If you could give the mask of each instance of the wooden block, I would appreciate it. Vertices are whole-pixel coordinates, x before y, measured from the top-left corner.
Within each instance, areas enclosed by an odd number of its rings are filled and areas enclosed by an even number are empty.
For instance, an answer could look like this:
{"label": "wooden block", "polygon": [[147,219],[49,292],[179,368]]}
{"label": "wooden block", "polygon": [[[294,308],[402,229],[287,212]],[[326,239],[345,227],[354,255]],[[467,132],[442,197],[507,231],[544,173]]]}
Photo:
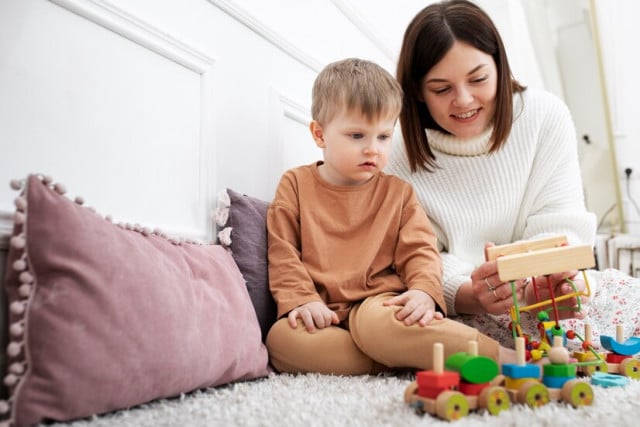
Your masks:
{"label": "wooden block", "polygon": [[495,260],[498,256],[511,255],[519,253],[523,253],[545,249],[560,247],[568,244],[566,236],[555,236],[553,237],[528,241],[522,241],[509,244],[494,246],[486,249],[486,260],[489,261]]}
{"label": "wooden block", "polygon": [[[520,365],[518,364],[502,364],[502,372],[504,375],[512,380],[529,379],[533,378],[536,379],[541,376],[541,370],[539,365],[529,364]],[[514,387],[508,387],[511,388],[516,388]]]}
{"label": "wooden block", "polygon": [[453,372],[445,371],[441,373],[438,373],[434,371],[419,371],[416,375],[416,380],[419,387],[427,387],[441,389],[441,390],[448,389],[458,385],[460,381],[460,376],[458,372]]}
{"label": "wooden block", "polygon": [[525,278],[574,270],[580,270],[593,267],[595,263],[592,245],[573,245],[547,249],[538,250],[532,252],[501,256],[496,259],[499,278],[504,282]]}
{"label": "wooden block", "polygon": [[[575,378],[575,376],[564,377],[544,376],[543,379],[543,384],[550,389],[550,396],[551,394],[551,390],[556,389],[561,389],[566,382]],[[555,400],[561,399],[561,395],[560,397],[551,396]]]}
{"label": "wooden block", "polygon": [[454,371],[459,373],[461,378],[468,382],[477,384],[486,383],[490,381],[499,374],[499,368],[495,360],[485,356],[476,356],[463,352],[459,352],[449,356],[445,363],[445,368],[450,371]]}
{"label": "wooden block", "polygon": [[489,383],[480,383],[478,384],[461,381],[458,390],[466,396],[479,396],[482,391],[489,386]]}
{"label": "wooden block", "polygon": [[577,365],[573,364],[556,364],[551,363],[543,365],[543,377],[575,377],[577,372]]}

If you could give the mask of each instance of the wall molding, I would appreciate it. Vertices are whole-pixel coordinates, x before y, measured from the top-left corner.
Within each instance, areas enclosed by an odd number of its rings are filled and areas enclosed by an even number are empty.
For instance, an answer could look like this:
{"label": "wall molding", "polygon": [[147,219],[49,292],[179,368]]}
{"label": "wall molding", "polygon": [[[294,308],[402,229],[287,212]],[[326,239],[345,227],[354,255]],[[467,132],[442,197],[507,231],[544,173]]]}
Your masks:
{"label": "wall molding", "polygon": [[309,109],[304,107],[300,104],[287,97],[279,95],[279,100],[283,110],[284,116],[301,124],[306,127],[308,126],[311,120]]}
{"label": "wall molding", "polygon": [[163,57],[171,60],[198,74],[204,74],[209,70],[214,60],[205,54],[162,31],[148,22],[142,20],[104,0],[48,0],[51,2],[107,29]]}
{"label": "wall molding", "polygon": [[598,39],[594,43],[599,43],[600,51],[599,60],[603,62],[604,80],[607,89],[609,106],[612,118],[613,133],[617,135],[622,135],[626,134],[624,115],[620,113],[622,112],[621,106],[627,92],[622,88],[626,88],[625,81],[625,70],[620,60],[619,55],[620,50],[618,42],[623,35],[620,31],[621,25],[620,7],[616,2],[608,2],[605,7],[600,7],[597,0],[591,3],[594,24],[591,25],[598,25],[599,30],[597,32]]}
{"label": "wall molding", "polygon": [[216,151],[214,97],[213,71],[215,61],[206,54],[161,30],[148,22],[142,20],[104,0],[48,0],[51,2],[139,45],[199,75],[200,79],[200,131],[199,152],[200,156],[199,173],[199,200],[202,201],[205,223],[202,235],[197,238],[209,240],[214,239],[214,228],[209,214],[214,210],[216,183],[215,163]]}
{"label": "wall molding", "polygon": [[268,121],[269,125],[267,171],[269,183],[275,188],[277,185],[284,170],[284,158],[285,152],[283,143],[284,135],[283,127],[286,120],[291,120],[307,129],[311,120],[310,109],[288,97],[283,95],[281,90],[270,85],[268,99],[269,110]]}
{"label": "wall molding", "polygon": [[389,48],[383,40],[376,34],[378,34],[370,23],[362,18],[362,14],[360,13],[346,1],[342,0],[331,0],[332,2],[355,27],[368,39],[394,64],[397,62],[397,58],[392,49]]}
{"label": "wall molding", "polygon": [[316,73],[320,72],[323,67],[322,63],[294,45],[289,42],[283,37],[263,23],[250,13],[230,0],[207,0],[213,5],[279,49],[286,54],[299,62]]}

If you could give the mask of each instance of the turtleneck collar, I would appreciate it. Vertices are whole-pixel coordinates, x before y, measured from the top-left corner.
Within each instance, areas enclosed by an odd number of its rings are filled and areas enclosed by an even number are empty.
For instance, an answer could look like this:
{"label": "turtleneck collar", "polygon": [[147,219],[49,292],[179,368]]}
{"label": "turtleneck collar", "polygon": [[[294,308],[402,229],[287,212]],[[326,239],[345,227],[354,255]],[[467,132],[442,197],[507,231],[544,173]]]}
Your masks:
{"label": "turtleneck collar", "polygon": [[427,137],[431,148],[446,154],[457,156],[478,156],[488,153],[490,146],[490,139],[493,128],[491,127],[478,136],[467,139],[461,139],[453,135],[434,129],[426,129]]}

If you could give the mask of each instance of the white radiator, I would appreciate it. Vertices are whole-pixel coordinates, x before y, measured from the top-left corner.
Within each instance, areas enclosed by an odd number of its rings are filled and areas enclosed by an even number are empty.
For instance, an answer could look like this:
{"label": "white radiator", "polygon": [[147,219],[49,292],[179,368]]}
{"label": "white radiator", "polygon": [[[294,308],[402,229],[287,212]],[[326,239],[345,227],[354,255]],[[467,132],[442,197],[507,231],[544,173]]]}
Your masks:
{"label": "white radiator", "polygon": [[605,243],[607,259],[606,267],[617,269],[630,275],[636,277],[640,277],[640,236],[624,234],[608,238]]}

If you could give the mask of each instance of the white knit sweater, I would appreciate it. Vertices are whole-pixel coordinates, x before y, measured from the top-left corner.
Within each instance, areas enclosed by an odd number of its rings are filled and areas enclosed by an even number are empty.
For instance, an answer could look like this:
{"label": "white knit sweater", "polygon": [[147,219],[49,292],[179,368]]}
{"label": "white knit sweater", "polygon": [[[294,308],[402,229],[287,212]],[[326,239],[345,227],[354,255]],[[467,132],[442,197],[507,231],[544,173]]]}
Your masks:
{"label": "white knit sweater", "polygon": [[426,131],[439,168],[434,173],[422,171],[411,174],[401,134],[398,130],[386,172],[400,176],[412,184],[435,229],[442,253],[444,294],[449,315],[456,314],[454,303],[457,291],[464,282],[469,281],[472,270],[484,262],[484,242],[492,242],[498,245],[552,235],[566,235],[570,243],[594,243],[596,230],[596,216],[586,211],[578,159],[576,132],[568,109],[564,103],[552,94],[528,88],[522,95],[514,95],[514,123],[509,138],[497,153],[487,154],[490,130],[476,138],[465,140],[434,130]]}

